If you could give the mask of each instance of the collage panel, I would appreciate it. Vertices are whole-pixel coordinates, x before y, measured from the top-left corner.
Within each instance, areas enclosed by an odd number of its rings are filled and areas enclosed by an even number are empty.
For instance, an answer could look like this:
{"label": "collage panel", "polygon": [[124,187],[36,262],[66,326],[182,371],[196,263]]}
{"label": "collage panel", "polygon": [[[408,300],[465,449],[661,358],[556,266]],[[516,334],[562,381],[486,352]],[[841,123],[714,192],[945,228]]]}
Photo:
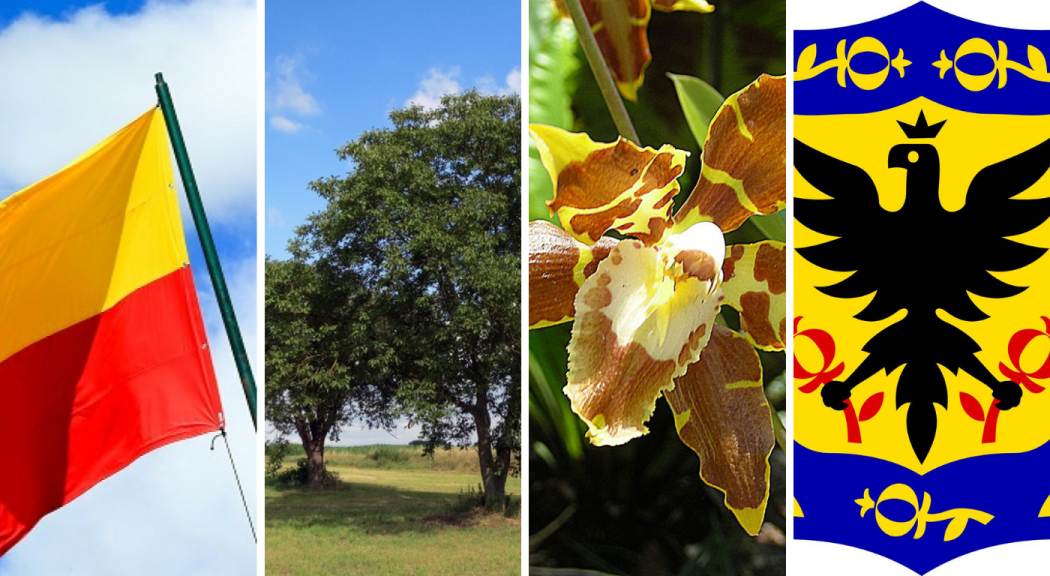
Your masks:
{"label": "collage panel", "polygon": [[1050,67],[1050,6],[1024,0],[890,0],[875,4],[826,0],[546,0],[365,2],[265,0],[10,0],[0,3],[0,576],[184,575],[885,576],[1043,575],[1050,541],[1050,308]]}
{"label": "collage panel", "polygon": [[822,2],[794,2],[793,286],[794,290],[793,564],[816,574],[839,574],[843,565],[854,565],[857,575],[1043,573],[1050,530],[1050,492],[1042,480],[1049,471],[1046,386],[1050,324],[1047,312],[1050,234],[1050,182],[1050,82],[1044,54],[1050,49],[1050,10],[1032,3],[1004,2],[993,11],[965,2],[897,2],[829,13]]}
{"label": "collage panel", "polygon": [[519,574],[521,570],[521,103],[520,9],[516,2],[414,3],[395,18],[385,3],[303,3],[274,1],[267,3],[265,349],[266,383],[265,566],[273,574]]}
{"label": "collage panel", "polygon": [[0,575],[99,574],[257,574],[255,389],[257,317],[256,172],[257,6],[252,0],[4,2],[0,11],[0,326]]}
{"label": "collage panel", "polygon": [[784,456],[785,364],[785,4],[773,1],[707,2],[533,0],[529,2],[528,322],[529,326],[529,565],[531,574],[605,573],[614,574],[783,574],[785,570],[785,460]]}

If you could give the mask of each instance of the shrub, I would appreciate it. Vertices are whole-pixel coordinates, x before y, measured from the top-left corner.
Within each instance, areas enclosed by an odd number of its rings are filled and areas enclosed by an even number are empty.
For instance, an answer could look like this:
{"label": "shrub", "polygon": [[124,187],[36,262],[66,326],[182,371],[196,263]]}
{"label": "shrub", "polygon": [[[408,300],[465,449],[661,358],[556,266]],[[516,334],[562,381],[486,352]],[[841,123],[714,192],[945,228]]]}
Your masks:
{"label": "shrub", "polygon": [[283,466],[284,460],[289,451],[289,444],[287,440],[282,437],[277,440],[272,442],[267,442],[265,446],[265,477],[272,480],[276,479]]}
{"label": "shrub", "polygon": [[410,452],[395,446],[383,445],[378,445],[371,448],[366,455],[367,459],[375,463],[375,466],[380,468],[391,467],[402,467],[410,461]]}
{"label": "shrub", "polygon": [[510,518],[520,517],[521,513],[521,496],[506,495],[506,504],[504,514],[505,517]]}
{"label": "shrub", "polygon": [[[454,517],[460,517],[471,516],[486,509],[485,504],[485,496],[482,487],[479,483],[476,488],[471,485],[466,492],[461,492],[449,508],[448,515]],[[521,510],[521,497],[509,495],[505,496],[503,513],[505,517],[511,518],[520,516]]]}
{"label": "shrub", "polygon": [[[275,482],[280,485],[287,487],[301,487],[307,485],[308,475],[308,467],[306,458],[300,458],[293,467],[286,468],[276,473],[273,477]],[[322,478],[321,487],[326,488],[332,488],[340,485],[341,481],[337,473],[328,470],[326,460],[326,465]]]}
{"label": "shrub", "polygon": [[457,498],[450,506],[449,515],[455,517],[469,516],[484,508],[485,504],[485,497],[480,483],[477,488],[470,486],[466,492],[461,491]]}

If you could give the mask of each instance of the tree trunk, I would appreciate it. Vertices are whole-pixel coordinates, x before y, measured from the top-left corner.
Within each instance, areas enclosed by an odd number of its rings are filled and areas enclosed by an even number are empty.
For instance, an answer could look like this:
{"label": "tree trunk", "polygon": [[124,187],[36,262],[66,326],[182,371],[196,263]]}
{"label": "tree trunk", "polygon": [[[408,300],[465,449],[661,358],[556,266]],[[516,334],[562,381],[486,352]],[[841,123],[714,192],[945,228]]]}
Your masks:
{"label": "tree trunk", "polygon": [[311,444],[307,450],[307,480],[306,487],[313,489],[317,489],[324,488],[325,465],[324,460],[324,442],[325,438],[321,436],[320,440],[316,440]]}
{"label": "tree trunk", "polygon": [[497,463],[499,467],[498,478],[499,489],[505,510],[506,506],[506,482],[510,473],[512,452],[510,448],[500,445],[496,450]]}
{"label": "tree trunk", "polygon": [[502,471],[497,470],[496,462],[493,456],[493,451],[489,413],[479,406],[472,415],[474,420],[478,439],[478,451],[480,468],[485,499],[485,506],[487,510],[501,512],[505,510],[505,496],[506,468]]}
{"label": "tree trunk", "polygon": [[306,422],[304,418],[296,418],[296,427],[306,453],[307,473],[306,487],[312,489],[324,488],[325,465],[324,460],[324,446],[327,435],[320,423],[315,421]]}

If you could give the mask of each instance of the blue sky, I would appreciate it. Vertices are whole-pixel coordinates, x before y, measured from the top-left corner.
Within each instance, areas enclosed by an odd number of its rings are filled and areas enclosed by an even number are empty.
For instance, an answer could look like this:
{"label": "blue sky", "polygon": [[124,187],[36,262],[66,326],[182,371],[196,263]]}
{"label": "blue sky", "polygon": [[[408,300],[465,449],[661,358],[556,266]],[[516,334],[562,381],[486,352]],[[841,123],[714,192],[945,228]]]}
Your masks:
{"label": "blue sky", "polygon": [[[171,88],[250,357],[254,360],[257,340],[256,143],[256,13],[254,0],[42,1],[5,1],[0,4],[0,74],[7,88],[0,95],[0,199],[62,167],[76,156],[155,105],[153,73],[163,72]],[[256,552],[224,450],[209,451],[210,437],[199,437],[156,450],[41,521],[33,531],[0,560],[0,574],[185,574],[189,573],[256,574]],[[257,490],[254,434],[189,213],[183,207],[183,222],[226,415],[230,441],[254,516]]]}
{"label": "blue sky", "polygon": [[132,14],[138,11],[146,4],[145,0],[121,0],[117,1],[93,0],[81,0],[77,1],[65,0],[37,0],[33,1],[17,0],[11,0],[0,5],[0,21],[9,22],[29,11],[45,16],[58,19],[64,18],[85,7],[98,5],[102,5],[108,14],[117,15],[123,15]]}
{"label": "blue sky", "polygon": [[475,87],[493,93],[515,90],[520,83],[521,3],[511,1],[403,2],[353,2],[319,1],[306,4],[284,0],[271,0],[266,3],[267,126],[266,131],[266,254],[286,258],[286,243],[308,214],[323,209],[323,202],[307,189],[307,183],[322,177],[345,174],[350,166],[338,160],[333,151],[369,128],[389,126],[387,115],[412,99],[423,104],[434,102],[442,93]]}

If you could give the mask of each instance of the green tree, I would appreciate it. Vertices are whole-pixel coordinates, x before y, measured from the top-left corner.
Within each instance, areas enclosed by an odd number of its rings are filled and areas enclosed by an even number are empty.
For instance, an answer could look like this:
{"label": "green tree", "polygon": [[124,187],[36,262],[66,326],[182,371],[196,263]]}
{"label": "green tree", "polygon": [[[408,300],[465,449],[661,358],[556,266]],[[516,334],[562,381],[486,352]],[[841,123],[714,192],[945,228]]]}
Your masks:
{"label": "green tree", "polygon": [[487,507],[499,509],[504,505],[506,480],[520,461],[520,157],[521,146],[520,101],[517,96],[501,97],[469,92],[443,98],[441,106],[432,110],[414,106],[391,113],[392,128],[368,131],[336,152],[341,160],[350,160],[354,167],[348,175],[317,180],[310,187],[329,202],[325,210],[312,216],[299,231],[301,242],[338,284],[359,283],[360,288],[374,294],[392,325],[387,346],[396,351],[391,374],[398,404],[413,424],[420,425],[429,452],[443,445],[476,443]]}
{"label": "green tree", "polygon": [[266,350],[266,419],[282,435],[298,434],[306,453],[307,487],[323,488],[325,476],[324,447],[327,439],[337,439],[340,427],[356,419],[363,419],[373,425],[389,426],[393,413],[384,398],[387,352],[382,348],[383,339],[375,337],[385,322],[371,314],[377,310],[365,305],[371,297],[350,283],[336,285],[330,282],[331,276],[321,273],[316,265],[303,261],[301,256],[287,261],[267,260],[265,274]]}

